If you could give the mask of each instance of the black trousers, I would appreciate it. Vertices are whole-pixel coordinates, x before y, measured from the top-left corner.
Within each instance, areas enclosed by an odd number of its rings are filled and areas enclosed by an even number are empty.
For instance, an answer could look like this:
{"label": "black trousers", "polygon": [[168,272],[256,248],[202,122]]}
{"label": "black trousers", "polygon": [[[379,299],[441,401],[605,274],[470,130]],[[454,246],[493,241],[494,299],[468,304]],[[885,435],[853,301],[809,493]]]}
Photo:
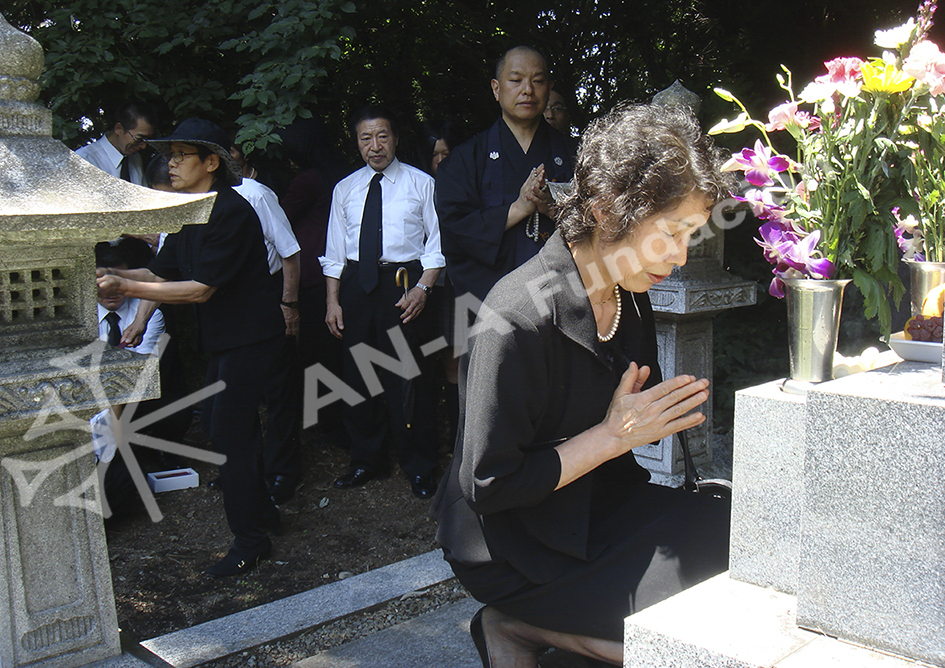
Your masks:
{"label": "black trousers", "polygon": [[278,475],[296,478],[301,475],[300,435],[302,376],[297,360],[297,348],[296,337],[281,336],[273,359],[271,371],[268,375],[264,392],[267,418],[264,451],[264,469],[266,478],[271,479]]}
{"label": "black trousers", "polygon": [[[383,471],[389,467],[387,449],[388,435],[395,446],[400,466],[408,476],[431,476],[436,463],[435,406],[429,369],[430,361],[422,356],[419,346],[428,342],[430,334],[429,315],[426,311],[406,325],[399,319],[403,311],[394,305],[403,297],[403,289],[396,285],[395,276],[398,265],[408,269],[410,284],[414,285],[423,271],[419,261],[384,267],[380,272],[378,286],[368,294],[361,287],[358,277],[358,263],[349,261],[341,277],[340,296],[344,326],[342,341],[345,349],[342,380],[366,400],[352,406],[343,404],[342,413],[345,429],[351,441],[351,466]],[[367,348],[392,358],[399,358],[389,333],[391,329],[401,331],[408,344],[413,357],[422,373],[408,380],[391,370],[372,364],[384,392],[372,396],[355,358],[364,359]]]}
{"label": "black trousers", "polygon": [[234,548],[243,551],[256,551],[268,541],[266,526],[272,525],[278,515],[265,485],[261,463],[263,440],[258,408],[273,359],[283,335],[225,351],[210,353],[206,380],[207,386],[221,379],[226,385],[224,390],[205,399],[201,413],[201,424],[215,449],[227,456],[226,461],[220,468],[225,510],[229,526],[235,537]]}
{"label": "black trousers", "polygon": [[[343,374],[342,363],[344,352],[342,342],[333,336],[326,325],[326,288],[324,283],[299,289],[300,315],[300,333],[298,345],[299,376],[304,376],[304,370],[313,365],[320,363],[336,377],[341,378]],[[341,410],[326,410],[319,412],[318,425],[327,432],[335,431],[342,432]],[[300,381],[304,389],[304,379]]]}

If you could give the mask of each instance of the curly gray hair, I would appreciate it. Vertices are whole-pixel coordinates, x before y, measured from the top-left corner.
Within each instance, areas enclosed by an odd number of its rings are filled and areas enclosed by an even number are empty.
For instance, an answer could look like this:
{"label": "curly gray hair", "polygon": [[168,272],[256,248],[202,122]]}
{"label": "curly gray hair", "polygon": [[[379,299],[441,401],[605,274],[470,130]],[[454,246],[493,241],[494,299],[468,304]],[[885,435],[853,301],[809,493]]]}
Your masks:
{"label": "curly gray hair", "polygon": [[679,107],[644,104],[622,104],[592,123],[583,134],[576,160],[573,188],[559,206],[558,225],[566,242],[575,243],[590,239],[596,229],[602,243],[614,243],[628,237],[643,220],[673,208],[694,192],[704,193],[709,207],[729,196],[734,184],[734,177],[721,172],[722,155],[688,111]]}

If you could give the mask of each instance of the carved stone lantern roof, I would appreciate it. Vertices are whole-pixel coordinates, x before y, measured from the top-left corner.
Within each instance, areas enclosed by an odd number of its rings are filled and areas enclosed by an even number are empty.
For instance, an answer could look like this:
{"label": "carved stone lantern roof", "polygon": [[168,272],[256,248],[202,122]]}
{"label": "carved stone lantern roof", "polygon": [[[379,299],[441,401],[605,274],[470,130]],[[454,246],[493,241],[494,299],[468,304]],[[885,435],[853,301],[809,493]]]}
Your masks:
{"label": "carved stone lantern roof", "polygon": [[[216,194],[195,195],[159,192],[117,179],[87,162],[51,137],[51,112],[37,100],[40,92],[38,80],[43,66],[43,49],[34,39],[11,26],[0,15],[0,348],[5,352],[0,362],[0,420],[27,420],[56,393],[64,408],[97,411],[101,398],[94,395],[87,380],[57,366],[51,361],[69,355],[98,340],[94,243],[122,235],[180,231],[181,225],[205,223],[209,216]],[[156,396],[156,361],[125,350],[104,350],[101,375],[110,400],[119,403]],[[135,379],[145,367],[152,384],[145,392],[133,390]],[[3,422],[0,433],[11,424]]]}
{"label": "carved stone lantern roof", "polygon": [[51,137],[51,112],[36,101],[40,92],[38,80],[43,64],[42,48],[33,38],[15,29],[0,16],[0,119],[0,246],[15,244],[88,244],[115,237],[122,233],[139,234],[178,231],[183,224],[206,222],[215,195],[186,195],[156,191],[131,184],[111,176],[88,163]]}

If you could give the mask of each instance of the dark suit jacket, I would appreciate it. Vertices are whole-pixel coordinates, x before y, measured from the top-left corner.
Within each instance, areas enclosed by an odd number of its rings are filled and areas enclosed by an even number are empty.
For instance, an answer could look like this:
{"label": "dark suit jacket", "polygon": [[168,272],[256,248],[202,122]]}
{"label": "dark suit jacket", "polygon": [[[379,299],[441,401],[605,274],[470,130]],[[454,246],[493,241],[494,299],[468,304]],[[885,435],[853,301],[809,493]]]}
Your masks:
{"label": "dark suit jacket", "polygon": [[609,356],[598,340],[593,311],[568,248],[556,232],[537,256],[501,280],[486,299],[480,314],[465,376],[465,410],[453,460],[433,506],[438,525],[437,537],[448,558],[470,565],[505,561],[533,582],[547,582],[563,574],[576,561],[592,561],[605,546],[591,541],[594,499],[619,497],[633,484],[645,484],[650,477],[630,453],[609,462],[556,492],[561,463],[553,446],[602,422],[621,375],[632,359],[653,369],[648,386],[660,381],[653,316],[647,296],[622,292],[623,316]]}

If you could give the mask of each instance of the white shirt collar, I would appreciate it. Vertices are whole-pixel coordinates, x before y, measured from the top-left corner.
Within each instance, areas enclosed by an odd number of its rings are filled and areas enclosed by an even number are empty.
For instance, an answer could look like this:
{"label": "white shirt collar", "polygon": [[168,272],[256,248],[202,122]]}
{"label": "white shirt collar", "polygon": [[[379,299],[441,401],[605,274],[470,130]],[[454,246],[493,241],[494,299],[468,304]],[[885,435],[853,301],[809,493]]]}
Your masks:
{"label": "white shirt collar", "polygon": [[103,153],[107,156],[114,168],[118,168],[122,160],[125,156],[109,141],[107,135],[103,135],[100,141],[102,144]]}
{"label": "white shirt collar", "polygon": [[[124,302],[115,312],[119,314],[120,321],[126,324],[130,324],[134,315],[129,313],[131,302],[131,298],[126,298]],[[97,304],[98,312],[98,321],[101,323],[110,311],[99,303]]]}
{"label": "white shirt collar", "polygon": [[[395,157],[387,167],[381,172],[387,180],[393,183],[396,183],[397,176],[401,169],[401,162]],[[365,167],[368,180],[370,180],[376,172],[370,166],[366,165]]]}

